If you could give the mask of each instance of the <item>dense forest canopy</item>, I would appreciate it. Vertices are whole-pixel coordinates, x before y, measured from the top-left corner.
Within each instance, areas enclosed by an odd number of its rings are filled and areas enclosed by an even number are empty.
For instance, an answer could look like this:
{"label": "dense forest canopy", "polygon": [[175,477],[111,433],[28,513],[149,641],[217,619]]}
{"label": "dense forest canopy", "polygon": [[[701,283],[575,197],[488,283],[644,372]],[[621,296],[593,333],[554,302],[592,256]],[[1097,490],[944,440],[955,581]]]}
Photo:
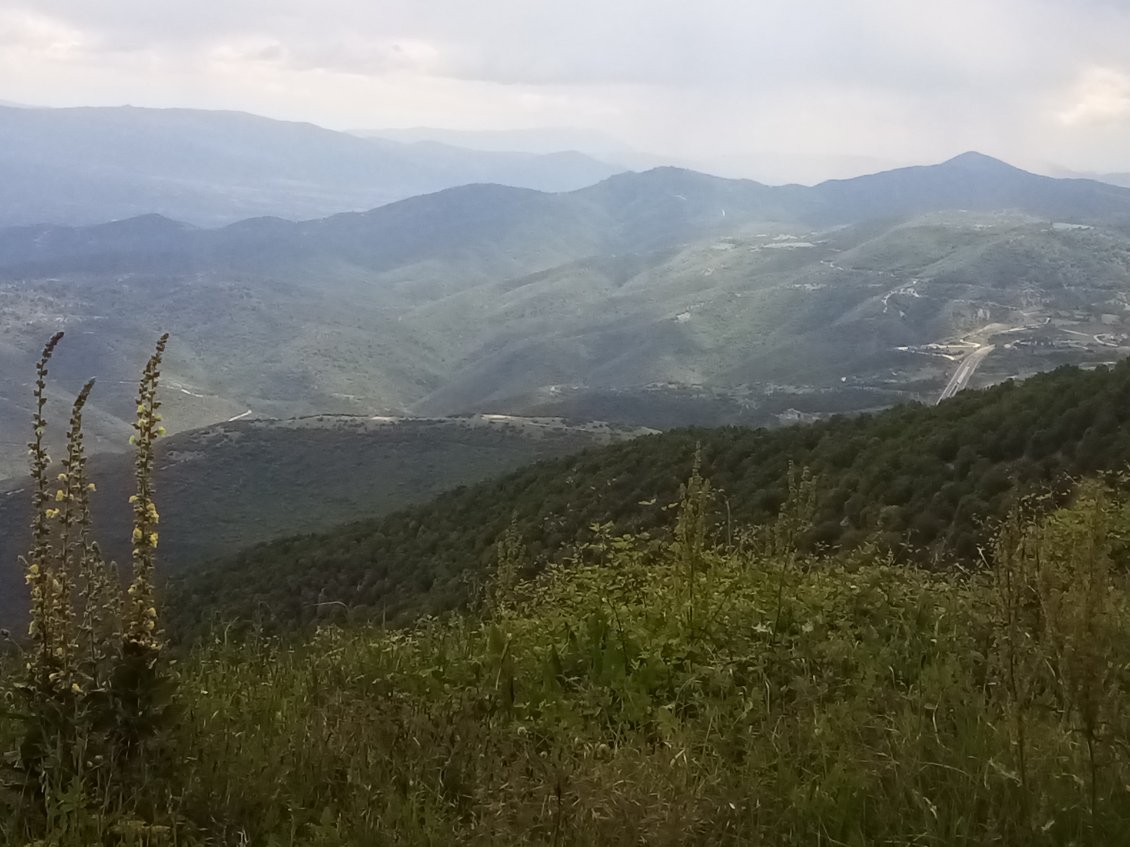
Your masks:
{"label": "dense forest canopy", "polygon": [[1003,515],[1019,490],[1053,489],[1069,477],[1123,468],[1130,459],[1130,363],[1087,371],[1066,367],[1027,380],[964,393],[935,407],[909,406],[773,431],[736,428],[677,430],[530,466],[493,480],[447,493],[427,505],[406,509],[382,519],[345,525],[329,533],[294,537],[251,548],[238,556],[213,563],[168,585],[169,609],[176,629],[186,633],[214,615],[259,621],[271,628],[288,628],[325,618],[326,610],[349,608],[348,617],[405,620],[420,612],[451,609],[465,600],[469,577],[493,558],[496,540],[513,524],[535,561],[545,562],[592,538],[594,526],[610,533],[649,533],[664,538],[672,521],[668,512],[689,473],[696,447],[701,446],[703,473],[720,492],[714,521],[723,533],[769,520],[785,500],[789,465],[807,468],[820,482],[814,520],[804,543],[810,549],[854,548],[870,538],[905,561],[941,564],[975,560],[990,531],[984,522]]}

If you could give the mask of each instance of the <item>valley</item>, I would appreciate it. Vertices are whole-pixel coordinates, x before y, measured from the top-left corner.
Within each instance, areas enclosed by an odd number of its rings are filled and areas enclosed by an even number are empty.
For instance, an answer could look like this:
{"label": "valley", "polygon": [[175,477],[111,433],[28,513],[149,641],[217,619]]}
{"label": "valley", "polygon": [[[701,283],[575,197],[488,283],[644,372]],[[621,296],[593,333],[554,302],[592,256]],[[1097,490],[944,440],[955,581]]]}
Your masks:
{"label": "valley", "polygon": [[[261,601],[307,622],[311,597],[340,592],[339,602],[402,617],[459,606],[463,584],[505,529],[497,509],[481,515],[472,539],[461,522],[492,499],[533,538],[535,554],[553,559],[604,517],[633,532],[659,524],[623,502],[652,503],[682,476],[688,439],[705,439],[732,462],[710,455],[709,471],[749,500],[737,510],[743,522],[764,519],[778,501],[782,457],[803,458],[835,477],[847,462],[862,478],[881,473],[877,491],[845,480],[813,530],[822,543],[854,544],[871,532],[967,555],[975,517],[998,513],[1004,467],[1047,481],[1061,465],[1092,470],[1077,457],[1051,460],[1036,421],[1002,448],[964,432],[967,450],[942,502],[880,492],[909,485],[905,466],[876,471],[907,450],[885,422],[913,433],[912,417],[935,405],[947,421],[966,391],[1073,365],[1101,372],[1130,353],[1130,191],[1084,181],[1041,178],[974,153],[940,164],[819,185],[773,187],[668,168],[617,175],[590,187],[558,194],[496,185],[468,185],[356,212],[299,222],[263,217],[210,229],[151,215],[87,227],[49,225],[0,229],[0,477],[0,556],[13,561],[30,546],[26,457],[34,357],[47,336],[64,329],[65,345],[51,364],[47,398],[55,421],[87,378],[98,376],[83,420],[103,549],[121,562],[129,559],[129,513],[120,509],[132,486],[128,443],[136,407],[134,378],[156,327],[173,334],[163,367],[162,412],[172,436],[160,444],[155,471],[160,501],[178,504],[162,527],[162,563],[174,586],[170,620],[188,632],[206,607],[247,620]],[[879,432],[856,460],[810,449],[814,432],[834,443],[855,427]],[[22,617],[24,594],[14,568],[0,581],[0,622]],[[623,476],[614,446],[585,465],[588,448],[639,440],[634,475]],[[552,478],[567,461],[597,477]],[[512,493],[544,487],[549,496],[519,504]],[[744,453],[714,433],[749,434]],[[445,526],[456,519],[442,539],[425,534],[422,521]],[[1093,437],[1072,429],[1083,454],[1094,454]],[[46,442],[58,456],[63,432],[56,424]]]}
{"label": "valley", "polygon": [[[735,423],[758,425],[939,399],[956,372],[962,344],[993,345],[956,384],[983,385],[1065,364],[1113,361],[1126,354],[1130,233],[1116,224],[1070,227],[1023,212],[940,211],[904,219],[878,219],[815,230],[804,224],[810,199],[788,212],[762,196],[770,189],[681,173],[650,172],[572,194],[548,195],[497,187],[472,187],[406,201],[365,213],[303,223],[257,221],[206,231],[155,219],[138,219],[100,228],[0,229],[0,474],[21,472],[32,352],[56,329],[65,329],[76,354],[56,367],[61,398],[93,373],[100,375],[88,428],[96,450],[123,449],[132,407],[130,373],[154,327],[168,328],[175,338],[167,363],[169,425],[178,432],[247,415],[282,418],[316,413],[444,416],[467,413],[568,416],[655,427]],[[677,204],[646,227],[631,211],[636,202]]]}
{"label": "valley", "polygon": [[995,349],[995,345],[980,345],[959,359],[957,368],[939,398],[938,402],[948,399],[966,387],[984,358]]}
{"label": "valley", "polygon": [[767,430],[741,426],[675,429],[573,454],[440,494],[432,501],[319,534],[285,538],[177,573],[168,582],[169,619],[184,637],[199,635],[216,609],[237,628],[254,619],[274,631],[285,632],[323,620],[307,600],[314,595],[341,602],[348,611],[333,618],[354,623],[375,619],[398,622],[463,608],[473,583],[509,531],[519,534],[523,545],[526,578],[613,545],[613,539],[631,536],[647,547],[672,541],[677,530],[674,516],[696,461],[713,494],[704,522],[719,544],[757,550],[763,532],[793,495],[802,468],[815,485],[795,544],[813,557],[861,557],[927,569],[972,568],[1020,497],[1031,494],[1046,506],[1066,502],[1077,478],[1118,473],[1130,460],[1130,359],[1113,366],[1085,370],[1067,367],[982,390],[968,390],[937,404],[910,405]]}
{"label": "valley", "polygon": [[[440,492],[471,484],[503,471],[645,434],[651,430],[603,424],[570,425],[558,419],[479,416],[440,419],[316,415],[298,419],[231,421],[172,436],[160,443],[154,474],[161,501],[170,505],[161,522],[161,565],[169,574],[283,535],[311,533],[426,501]],[[98,540],[107,556],[121,563],[129,562],[130,514],[124,507],[133,491],[132,455],[104,454],[93,457],[88,471],[98,490],[92,497]],[[0,481],[0,560],[13,563],[30,549],[30,479],[16,477]],[[26,614],[26,590],[16,567],[0,569],[0,627],[14,627]],[[59,363],[68,357],[60,350]]]}
{"label": "valley", "polygon": [[0,1],[0,847],[1100,847],[1130,840],[1130,0],[797,3],[461,0],[145,2]]}

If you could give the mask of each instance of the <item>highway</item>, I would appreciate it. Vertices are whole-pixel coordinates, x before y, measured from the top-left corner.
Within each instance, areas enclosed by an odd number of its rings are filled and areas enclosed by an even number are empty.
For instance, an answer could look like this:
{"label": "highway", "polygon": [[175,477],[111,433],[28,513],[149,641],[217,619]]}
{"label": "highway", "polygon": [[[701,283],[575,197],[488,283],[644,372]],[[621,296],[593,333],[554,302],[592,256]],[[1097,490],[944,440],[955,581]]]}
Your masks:
{"label": "highway", "polygon": [[966,387],[970,379],[985,357],[995,349],[995,345],[984,345],[973,351],[964,357],[937,401],[939,403],[951,397]]}

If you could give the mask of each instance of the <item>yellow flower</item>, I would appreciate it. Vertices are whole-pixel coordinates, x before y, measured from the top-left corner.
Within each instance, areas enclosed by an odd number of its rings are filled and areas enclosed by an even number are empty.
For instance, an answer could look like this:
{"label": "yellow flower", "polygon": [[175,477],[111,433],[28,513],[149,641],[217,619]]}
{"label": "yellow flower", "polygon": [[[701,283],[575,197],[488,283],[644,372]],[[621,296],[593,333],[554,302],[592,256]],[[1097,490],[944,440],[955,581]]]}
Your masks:
{"label": "yellow flower", "polygon": [[72,682],[71,689],[72,693],[76,694],[80,694],[82,690],[80,686],[79,686],[77,682]]}
{"label": "yellow flower", "polygon": [[63,490],[59,489],[56,493],[55,500],[57,502],[62,502],[65,498],[65,494]]}
{"label": "yellow flower", "polygon": [[48,519],[52,519],[56,517],[60,514],[60,509],[49,509],[45,511],[45,515]]}
{"label": "yellow flower", "polygon": [[59,473],[57,477],[58,481],[62,482],[66,482],[69,476],[65,473]]}
{"label": "yellow flower", "polygon": [[93,492],[97,491],[97,489],[95,483],[91,482],[92,483],[88,483],[86,487],[89,492]]}
{"label": "yellow flower", "polygon": [[143,536],[142,529],[135,527],[132,534],[132,540],[135,544],[141,541]]}
{"label": "yellow flower", "polygon": [[157,547],[158,541],[158,532],[151,532],[149,536],[149,546],[153,547]]}

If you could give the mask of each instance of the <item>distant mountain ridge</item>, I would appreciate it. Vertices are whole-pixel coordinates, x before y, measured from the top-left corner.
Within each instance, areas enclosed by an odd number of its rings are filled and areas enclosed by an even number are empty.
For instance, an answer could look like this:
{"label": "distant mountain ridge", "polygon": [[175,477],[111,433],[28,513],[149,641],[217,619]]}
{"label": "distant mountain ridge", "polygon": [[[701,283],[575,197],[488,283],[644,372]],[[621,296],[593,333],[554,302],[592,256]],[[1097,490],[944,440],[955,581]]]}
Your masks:
{"label": "distant mountain ridge", "polygon": [[41,226],[0,229],[0,270],[41,273],[94,265],[108,270],[119,263],[131,270],[157,268],[169,272],[290,266],[318,256],[331,256],[370,270],[472,250],[514,254],[534,241],[538,259],[522,266],[527,272],[598,253],[649,250],[686,242],[708,234],[722,235],[759,222],[805,227],[842,225],[949,210],[987,211],[1012,210],[1055,220],[1130,224],[1130,190],[1086,179],[1058,179],[1032,174],[982,154],[967,153],[940,164],[899,169],[815,186],[767,186],[753,181],[725,179],[672,167],[615,175],[592,186],[560,194],[489,184],[465,185],[402,200],[366,211],[295,222],[275,218],[245,220],[216,229],[199,229],[154,214],[90,227]]}
{"label": "distant mountain ridge", "polygon": [[556,191],[586,186],[621,170],[578,153],[562,152],[550,155],[466,150],[443,144],[410,144],[362,138],[304,123],[279,121],[239,112],[124,107],[47,109],[0,106],[0,184],[5,185],[5,201],[0,206],[0,225],[43,224],[85,224],[152,213],[203,225],[218,225],[258,215],[309,218],[355,209],[366,209],[397,200],[466,183],[491,182]]}
{"label": "distant mountain ridge", "polygon": [[358,129],[350,131],[362,137],[381,138],[408,143],[440,143],[464,148],[499,152],[520,151],[535,153],[550,153],[562,151],[579,151],[606,161],[632,164],[638,158],[647,157],[612,137],[598,131],[569,127],[547,127],[506,130],[457,130],[434,127],[410,127],[408,128]]}
{"label": "distant mountain ridge", "polygon": [[814,187],[828,204],[829,221],[840,222],[849,215],[857,218],[916,215],[943,209],[961,209],[973,211],[992,211],[1011,209],[1056,219],[1127,220],[1128,190],[1090,179],[1058,179],[1031,173],[980,153],[967,152],[938,165],[903,168],[848,180],[831,180]]}
{"label": "distant mountain ridge", "polygon": [[990,381],[1068,363],[1110,361],[1126,354],[1130,283],[1130,191],[1095,182],[1037,177],[987,157],[968,154],[945,163],[807,187],[774,187],[671,168],[616,175],[586,188],[555,194],[483,183],[461,186],[358,212],[300,221],[261,217],[207,230],[153,215],[87,227],[36,226],[0,229],[0,469],[22,467],[28,388],[35,352],[58,327],[68,330],[68,353],[54,367],[63,396],[96,373],[100,386],[89,410],[91,444],[99,450],[123,444],[133,406],[130,381],[158,327],[174,334],[167,362],[170,428],[187,429],[251,413],[274,417],[327,413],[448,415],[466,413],[565,414],[586,409],[625,423],[772,422],[785,417],[876,408],[904,399],[935,400],[960,357],[979,343],[998,347],[978,373]]}

